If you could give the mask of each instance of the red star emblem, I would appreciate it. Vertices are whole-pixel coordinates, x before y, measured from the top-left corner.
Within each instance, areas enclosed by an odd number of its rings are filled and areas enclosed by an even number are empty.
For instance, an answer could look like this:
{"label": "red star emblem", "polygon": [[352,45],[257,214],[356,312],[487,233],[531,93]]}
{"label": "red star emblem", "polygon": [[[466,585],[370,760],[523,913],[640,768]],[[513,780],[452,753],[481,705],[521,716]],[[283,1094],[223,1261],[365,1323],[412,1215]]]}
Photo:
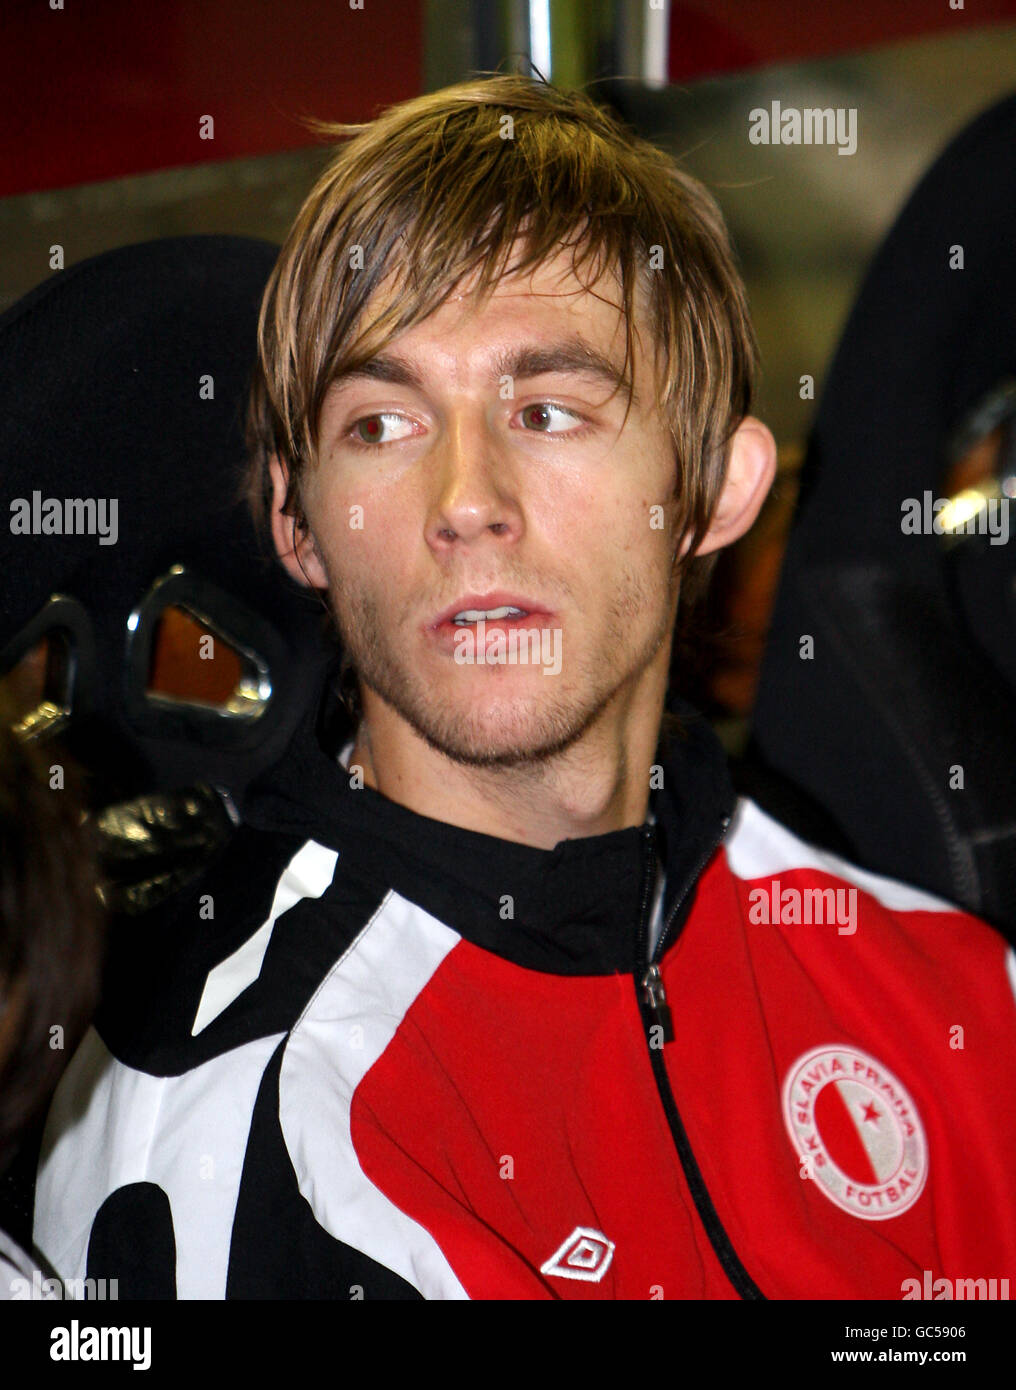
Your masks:
{"label": "red star emblem", "polygon": [[873,1102],[869,1102],[866,1106],[863,1113],[863,1118],[865,1122],[877,1122],[881,1114],[876,1108]]}

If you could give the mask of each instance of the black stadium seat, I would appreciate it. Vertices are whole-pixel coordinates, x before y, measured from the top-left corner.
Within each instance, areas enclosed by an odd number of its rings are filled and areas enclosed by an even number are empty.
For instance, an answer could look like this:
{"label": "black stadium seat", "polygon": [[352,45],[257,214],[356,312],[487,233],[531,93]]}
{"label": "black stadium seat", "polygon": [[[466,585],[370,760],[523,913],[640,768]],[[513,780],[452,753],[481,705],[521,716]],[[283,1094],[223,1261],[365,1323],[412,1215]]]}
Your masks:
{"label": "black stadium seat", "polygon": [[[980,116],[947,148],[915,190],[871,266],[829,374],[805,464],[802,488],[761,675],[744,782],[786,817],[795,792],[817,804],[838,830],[837,844],[864,866],[926,888],[979,914],[1016,939],[1016,539],[1001,544],[975,533],[949,545],[944,535],[908,534],[902,526],[906,499],[940,499],[957,440],[972,438],[1003,418],[1016,399],[1016,258],[1012,251],[1016,214],[1016,98],[1010,97]],[[995,472],[1011,494],[1014,488],[1011,420]],[[803,814],[795,828],[822,841],[822,823]],[[814,658],[802,660],[802,638],[813,637]]]}
{"label": "black stadium seat", "polygon": [[[253,526],[241,497],[245,395],[256,348],[257,307],[278,247],[260,241],[222,236],[188,236],[125,247],[55,273],[0,318],[0,466],[12,519],[0,532],[0,675],[23,663],[49,639],[44,698],[22,725],[45,738],[51,730],[87,770],[93,811],[130,801],[119,866],[130,877],[129,859],[148,828],[162,888],[173,887],[173,837],[183,864],[200,861],[194,826],[204,820],[218,836],[249,780],[282,753],[329,655],[322,634],[322,605],[290,583]],[[211,634],[203,653],[230,662],[237,678],[229,699],[189,700],[151,685],[161,620],[167,612],[186,615],[193,640]],[[115,811],[104,826],[124,829]]]}

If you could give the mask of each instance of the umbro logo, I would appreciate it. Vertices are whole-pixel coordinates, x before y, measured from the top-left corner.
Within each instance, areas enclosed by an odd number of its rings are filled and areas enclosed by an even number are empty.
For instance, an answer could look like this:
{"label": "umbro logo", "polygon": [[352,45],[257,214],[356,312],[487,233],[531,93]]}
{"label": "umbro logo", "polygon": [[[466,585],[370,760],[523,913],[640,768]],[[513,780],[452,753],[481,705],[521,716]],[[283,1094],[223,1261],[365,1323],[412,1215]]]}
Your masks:
{"label": "umbro logo", "polygon": [[563,1278],[593,1282],[601,1281],[612,1261],[615,1245],[600,1232],[590,1228],[576,1227],[550,1259],[541,1266],[541,1273]]}

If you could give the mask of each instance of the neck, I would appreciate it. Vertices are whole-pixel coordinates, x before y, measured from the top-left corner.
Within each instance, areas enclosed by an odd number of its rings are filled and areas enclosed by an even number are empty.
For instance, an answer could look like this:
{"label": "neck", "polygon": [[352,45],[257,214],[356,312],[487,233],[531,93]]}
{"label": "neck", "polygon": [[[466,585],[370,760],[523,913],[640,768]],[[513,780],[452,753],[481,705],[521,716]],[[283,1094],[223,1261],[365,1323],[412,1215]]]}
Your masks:
{"label": "neck", "polygon": [[363,690],[364,713],[348,765],[362,767],[365,784],[418,814],[477,832],[539,848],[551,849],[562,840],[589,837],[643,824],[648,812],[651,769],[657,747],[665,696],[668,661],[657,661],[630,687],[619,690],[578,740],[560,753],[541,760],[506,768],[473,767],[453,760],[432,747],[374,692]]}

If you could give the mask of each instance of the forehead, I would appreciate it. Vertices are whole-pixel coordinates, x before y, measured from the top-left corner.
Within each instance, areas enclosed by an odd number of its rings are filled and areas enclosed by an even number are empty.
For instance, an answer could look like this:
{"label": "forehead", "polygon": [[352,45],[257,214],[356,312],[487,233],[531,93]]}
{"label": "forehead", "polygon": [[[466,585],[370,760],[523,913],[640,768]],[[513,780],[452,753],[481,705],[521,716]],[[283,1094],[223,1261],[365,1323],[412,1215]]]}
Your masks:
{"label": "forehead", "polygon": [[[415,348],[446,360],[448,369],[454,371],[461,353],[488,354],[482,365],[501,375],[536,375],[543,371],[592,368],[594,375],[611,363],[618,377],[624,364],[626,340],[624,304],[620,277],[615,267],[599,268],[588,261],[576,267],[574,248],[567,247],[534,266],[521,270],[522,244],[517,241],[503,273],[482,296],[478,293],[479,269],[452,284],[447,300],[422,320],[388,340],[377,352],[382,358],[396,348],[403,355]],[[640,280],[634,298],[633,347],[637,361],[651,345],[646,293]],[[368,322],[405,294],[405,277],[396,271],[384,282],[365,312]],[[531,349],[544,339],[555,351],[543,358]],[[512,346],[524,341],[528,346],[524,353],[513,353]]]}

